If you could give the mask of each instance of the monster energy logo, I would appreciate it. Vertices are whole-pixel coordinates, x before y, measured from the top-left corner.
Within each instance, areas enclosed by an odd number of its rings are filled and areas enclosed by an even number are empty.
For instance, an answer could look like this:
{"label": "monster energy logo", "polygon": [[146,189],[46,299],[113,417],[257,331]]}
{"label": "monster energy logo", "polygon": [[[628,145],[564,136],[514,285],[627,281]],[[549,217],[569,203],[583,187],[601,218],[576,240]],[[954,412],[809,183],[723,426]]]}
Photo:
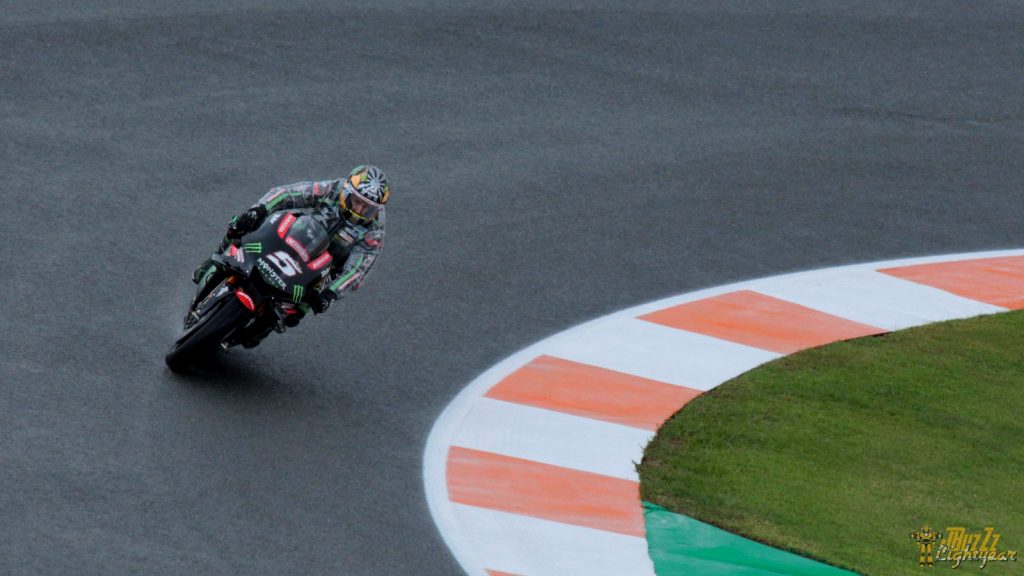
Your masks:
{"label": "monster energy logo", "polygon": [[253,243],[247,243],[243,244],[243,251],[253,253],[257,253],[257,254],[262,252],[262,242],[255,242]]}
{"label": "monster energy logo", "polygon": [[300,285],[293,285],[293,293],[292,300],[297,303],[300,302],[304,293],[304,287]]}
{"label": "monster energy logo", "polygon": [[286,290],[286,284],[282,278],[262,259],[257,259],[257,266],[264,275],[264,278],[273,283],[279,290]]}

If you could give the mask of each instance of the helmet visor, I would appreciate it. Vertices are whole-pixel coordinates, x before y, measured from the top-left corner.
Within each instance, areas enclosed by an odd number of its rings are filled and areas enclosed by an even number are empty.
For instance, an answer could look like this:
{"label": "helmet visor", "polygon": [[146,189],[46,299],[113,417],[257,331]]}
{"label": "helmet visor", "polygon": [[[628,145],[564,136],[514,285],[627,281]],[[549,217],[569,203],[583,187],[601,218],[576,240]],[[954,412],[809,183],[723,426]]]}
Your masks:
{"label": "helmet visor", "polygon": [[342,202],[345,209],[350,215],[358,219],[368,221],[374,219],[380,210],[381,205],[364,197],[353,187],[346,182],[345,191],[346,193]]}

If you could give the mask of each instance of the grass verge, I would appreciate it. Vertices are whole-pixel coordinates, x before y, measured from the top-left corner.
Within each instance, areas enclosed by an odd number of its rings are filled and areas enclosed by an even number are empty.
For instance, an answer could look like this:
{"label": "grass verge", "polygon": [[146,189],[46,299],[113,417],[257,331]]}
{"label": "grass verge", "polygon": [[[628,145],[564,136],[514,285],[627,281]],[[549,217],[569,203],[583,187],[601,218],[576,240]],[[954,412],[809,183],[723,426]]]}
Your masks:
{"label": "grass verge", "polygon": [[[869,575],[919,574],[916,545],[909,534],[926,524],[941,531],[955,525],[978,531],[990,525],[1002,534],[999,549],[1024,551],[1024,311],[938,324],[806,350],[760,367],[693,400],[663,426],[646,451],[640,470],[642,499],[758,541]],[[986,572],[1021,573],[1024,561],[988,564]]]}

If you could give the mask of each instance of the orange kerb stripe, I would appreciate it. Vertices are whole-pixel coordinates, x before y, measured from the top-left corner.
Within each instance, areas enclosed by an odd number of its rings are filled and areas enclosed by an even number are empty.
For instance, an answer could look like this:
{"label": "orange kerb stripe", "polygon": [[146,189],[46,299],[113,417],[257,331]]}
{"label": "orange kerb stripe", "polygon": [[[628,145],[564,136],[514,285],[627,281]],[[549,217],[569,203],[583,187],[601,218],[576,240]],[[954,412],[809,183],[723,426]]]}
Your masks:
{"label": "orange kerb stripe", "polygon": [[610,477],[462,447],[452,446],[449,451],[447,463],[447,483],[450,500],[457,503],[629,535],[643,537],[645,533],[637,482]]}
{"label": "orange kerb stripe", "polygon": [[967,298],[1012,309],[1024,309],[1024,256],[990,258],[931,264],[925,264],[883,269],[879,272],[936,288]]}
{"label": "orange kerb stripe", "polygon": [[639,319],[671,327],[698,333],[783,354],[842,340],[887,332],[882,329],[848,320],[793,303],[751,291],[737,291],[672,307],[642,316]]}
{"label": "orange kerb stripe", "polygon": [[548,356],[540,356],[503,379],[486,393],[487,397],[620,424],[650,430],[654,430],[677,410],[698,395],[700,391],[601,368]]}
{"label": "orange kerb stripe", "polygon": [[493,570],[487,570],[488,575],[491,576],[520,576],[515,574],[505,572],[501,572]]}

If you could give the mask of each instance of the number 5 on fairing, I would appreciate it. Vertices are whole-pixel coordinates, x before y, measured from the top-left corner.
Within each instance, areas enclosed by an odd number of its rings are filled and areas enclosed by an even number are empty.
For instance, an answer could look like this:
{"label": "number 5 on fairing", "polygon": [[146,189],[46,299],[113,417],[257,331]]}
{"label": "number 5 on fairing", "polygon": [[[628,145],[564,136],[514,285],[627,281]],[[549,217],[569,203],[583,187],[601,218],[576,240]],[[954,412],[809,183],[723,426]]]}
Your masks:
{"label": "number 5 on fairing", "polygon": [[299,273],[301,269],[300,264],[290,255],[283,251],[278,251],[266,256],[285,276],[292,277]]}

